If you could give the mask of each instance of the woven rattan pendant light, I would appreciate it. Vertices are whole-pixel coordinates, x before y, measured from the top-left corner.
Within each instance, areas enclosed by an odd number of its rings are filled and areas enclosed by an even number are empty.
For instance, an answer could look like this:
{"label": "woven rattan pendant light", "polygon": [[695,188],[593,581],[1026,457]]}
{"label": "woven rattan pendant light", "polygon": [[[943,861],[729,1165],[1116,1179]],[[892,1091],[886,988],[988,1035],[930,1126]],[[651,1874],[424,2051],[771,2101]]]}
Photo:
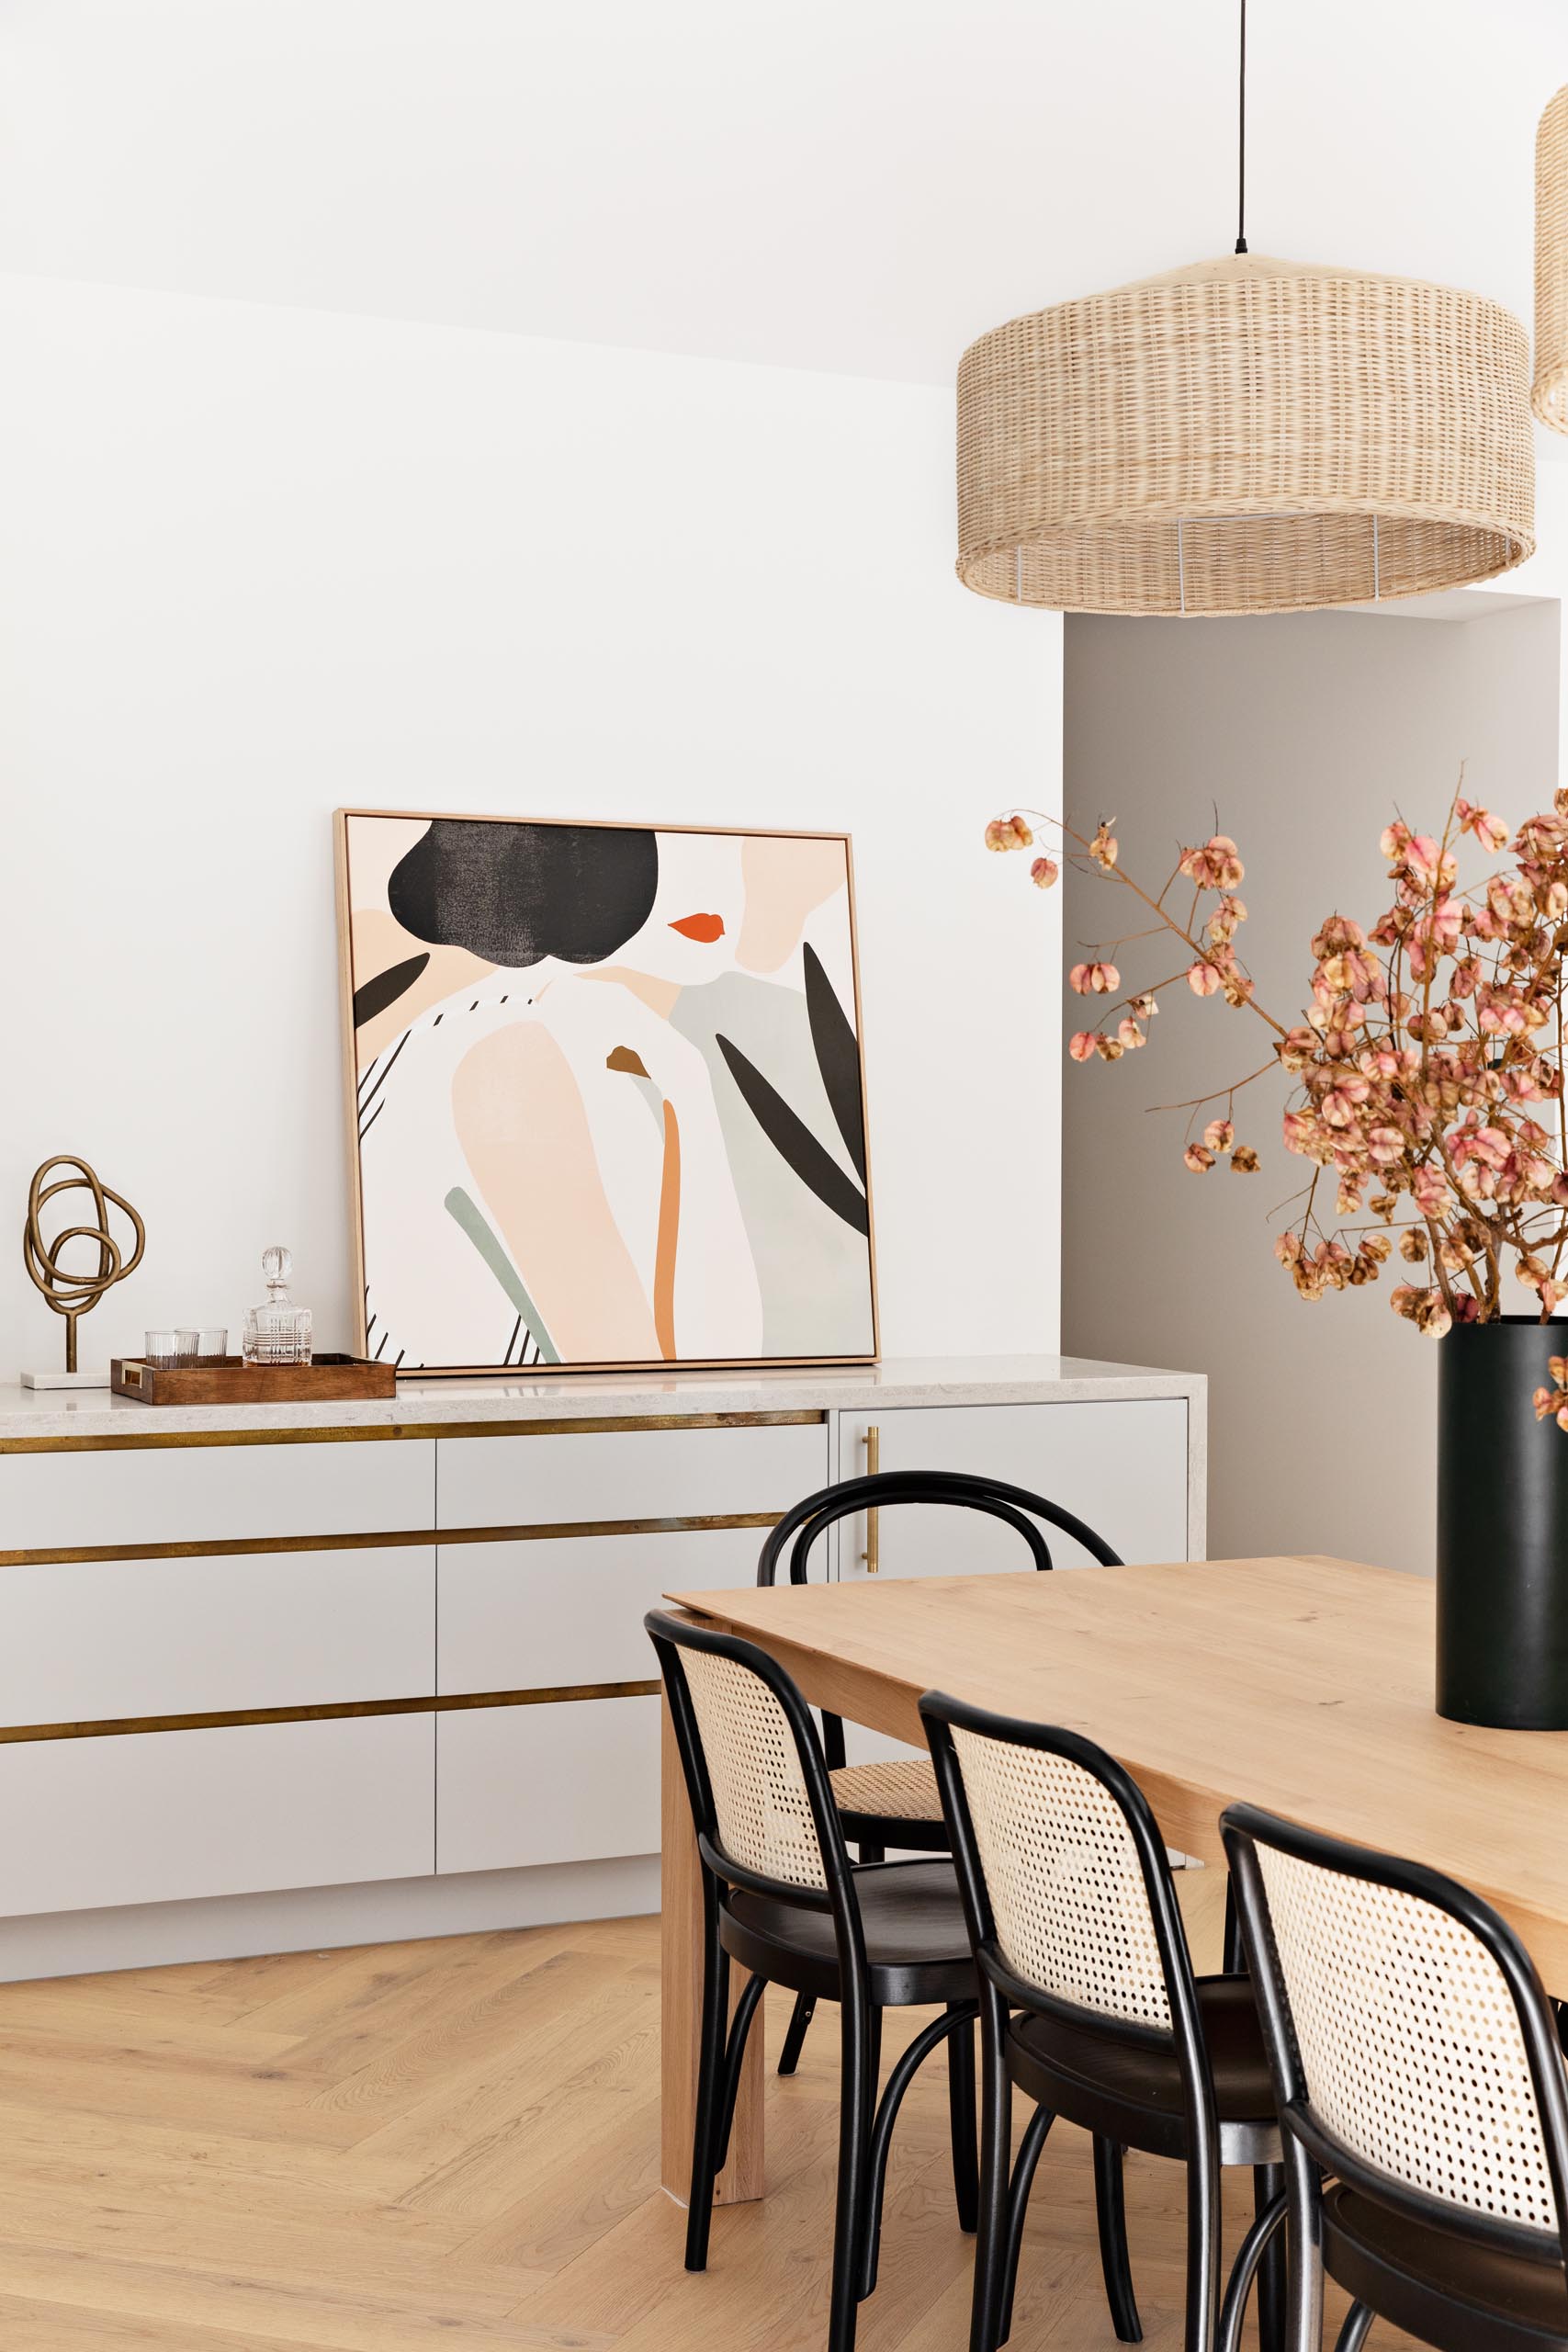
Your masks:
{"label": "woven rattan pendant light", "polygon": [[[1470,292],[1359,271],[1302,266],[1250,254],[1241,227],[1235,254],[1020,318],[982,337],[964,353],[958,373],[958,577],[979,594],[1023,605],[1117,615],[1230,615],[1300,610],[1427,594],[1498,575],[1532,553],[1534,475],[1527,335],[1508,311]],[[1246,0],[1242,0],[1242,195],[1245,199]],[[1568,212],[1568,167],[1558,183]]]}
{"label": "woven rattan pendant light", "polygon": [[1540,117],[1536,149],[1536,283],[1535,365],[1531,406],[1543,424],[1560,433],[1568,434],[1568,89],[1567,85],[1554,95]]}

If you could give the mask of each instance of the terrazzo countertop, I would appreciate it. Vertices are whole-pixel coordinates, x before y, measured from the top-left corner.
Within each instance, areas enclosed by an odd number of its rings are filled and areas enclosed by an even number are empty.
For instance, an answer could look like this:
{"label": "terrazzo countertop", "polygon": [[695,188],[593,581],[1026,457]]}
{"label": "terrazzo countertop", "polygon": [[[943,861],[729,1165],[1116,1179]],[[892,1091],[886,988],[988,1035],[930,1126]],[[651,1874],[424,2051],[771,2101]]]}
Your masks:
{"label": "terrazzo countertop", "polygon": [[104,1390],[34,1390],[0,1383],[0,1445],[177,1434],[320,1429],[421,1428],[550,1419],[838,1410],[865,1412],[896,1408],[1177,1398],[1201,1405],[1207,1385],[1203,1375],[1051,1355],[887,1358],[877,1364],[527,1377],[513,1375],[402,1380],[394,1398],[342,1402],[151,1407]]}

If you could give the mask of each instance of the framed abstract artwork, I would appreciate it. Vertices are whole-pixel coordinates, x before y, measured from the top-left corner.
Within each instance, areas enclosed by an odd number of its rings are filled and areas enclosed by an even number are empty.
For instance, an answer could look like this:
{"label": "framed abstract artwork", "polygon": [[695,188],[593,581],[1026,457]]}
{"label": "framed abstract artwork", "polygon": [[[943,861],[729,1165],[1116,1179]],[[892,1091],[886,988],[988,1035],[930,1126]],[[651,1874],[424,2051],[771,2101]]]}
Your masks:
{"label": "framed abstract artwork", "polygon": [[844,836],[345,809],[335,820],[341,960],[362,1352],[411,1374],[871,1361],[877,1353],[876,1310],[850,839]]}

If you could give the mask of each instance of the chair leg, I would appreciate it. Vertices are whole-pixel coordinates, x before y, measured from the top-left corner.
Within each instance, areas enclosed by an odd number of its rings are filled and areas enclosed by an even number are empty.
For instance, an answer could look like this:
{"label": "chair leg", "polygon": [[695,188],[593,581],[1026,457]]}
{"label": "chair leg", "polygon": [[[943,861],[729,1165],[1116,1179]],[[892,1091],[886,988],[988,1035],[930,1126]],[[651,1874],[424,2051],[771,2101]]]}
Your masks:
{"label": "chair leg", "polygon": [[1353,2302],[1346,2316],[1337,2339],[1335,2352],[1359,2352],[1374,2314],[1370,2306],[1359,2302]]}
{"label": "chair leg", "polygon": [[1289,2284],[1288,2352],[1321,2352],[1323,2327],[1323,2280],[1321,2209],[1321,2179],[1318,2169],[1292,2134],[1286,2133],[1284,2144],[1287,2206],[1287,2273]]}
{"label": "chair leg", "polygon": [[828,2352],[853,2352],[865,2260],[867,2220],[867,2178],[875,2078],[873,2062],[873,2025],[880,2026],[880,2015],[846,1985],[840,2004],[840,2084],[839,2155]]}
{"label": "chair leg", "polygon": [[699,2064],[684,2267],[694,2272],[705,2269],[711,2223],[714,2187],[718,2169],[717,2150],[722,2116],[729,1963],[720,1943],[716,1889],[710,1874],[704,1871],[704,1972],[699,2038]]}
{"label": "chair leg", "polygon": [[[1258,2276],[1258,2319],[1260,2352],[1283,2352],[1287,2329],[1287,2281],[1284,2241],[1279,2232],[1269,2235],[1262,2255]],[[1280,2165],[1266,2165],[1254,2168],[1254,2216],[1261,2218],[1284,2189],[1284,2173]]]}
{"label": "chair leg", "polygon": [[1011,2141],[1011,2086],[1005,2061],[1006,2008],[995,1986],[981,1976],[981,2143],[977,2230],[969,2352],[993,2352],[998,2342],[1004,2286]]}
{"label": "chair leg", "polygon": [[1281,2230],[1285,2220],[1286,2199],[1281,2191],[1254,2220],[1238,2249],[1224,2295],[1214,2352],[1238,2352],[1247,2301],[1264,2253]]}
{"label": "chair leg", "polygon": [[918,2071],[940,2043],[973,2027],[974,2004],[953,2004],[918,2032],[895,2062],[874,2109],[866,2177],[861,2297],[863,2301],[874,2290],[886,2166],[892,2138],[901,2103]]}
{"label": "chair leg", "polygon": [[1216,2132],[1211,2118],[1191,2132],[1186,2166],[1187,2205],[1187,2254],[1184,2341],[1186,2352],[1211,2352],[1220,2302],[1221,2225],[1221,2178]]}
{"label": "chair leg", "polygon": [[1039,2107],[1025,2129],[1013,2173],[1010,2193],[1001,2299],[996,2345],[1005,2344],[1011,2333],[1014,2294],[1027,2208],[1039,2157],[1055,2120],[1052,2111]]}
{"label": "chair leg", "polygon": [[[947,2039],[947,2057],[951,2140],[955,2199],[959,2226],[965,2233],[977,2232],[979,2187],[976,2143],[975,2039],[973,2020],[954,2025]],[[947,2005],[949,2017],[966,2005],[951,2003]]]}
{"label": "chair leg", "polygon": [[765,1978],[755,1973],[750,1976],[731,2019],[725,2052],[722,2089],[716,2133],[715,2172],[721,2172],[728,2160],[744,2054],[754,2018],[765,1990]]}
{"label": "chair leg", "polygon": [[1093,2143],[1095,2194],[1100,2250],[1106,2297],[1116,2336],[1122,2344],[1141,2342],[1143,2334],[1132,2280],[1126,2230],[1122,2149],[1115,2143],[1097,2133]]}
{"label": "chair leg", "polygon": [[886,1860],[886,1847],[879,1841],[863,1838],[857,1841],[858,1860],[863,1865],[879,1864]]}
{"label": "chair leg", "polygon": [[817,1997],[803,1993],[797,1994],[776,2071],[781,2077],[795,2075],[807,2030],[815,2011]]}

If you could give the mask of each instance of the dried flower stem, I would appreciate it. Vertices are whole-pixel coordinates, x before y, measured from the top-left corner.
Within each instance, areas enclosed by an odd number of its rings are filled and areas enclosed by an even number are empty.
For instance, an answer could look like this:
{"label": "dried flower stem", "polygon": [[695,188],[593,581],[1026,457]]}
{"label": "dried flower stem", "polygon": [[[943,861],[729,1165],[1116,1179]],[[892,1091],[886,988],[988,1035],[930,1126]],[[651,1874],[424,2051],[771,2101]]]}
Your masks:
{"label": "dried flower stem", "polygon": [[[1395,1243],[1408,1263],[1430,1268],[1424,1286],[1398,1284],[1390,1303],[1427,1333],[1501,1315],[1507,1259],[1548,1319],[1568,1296],[1568,1112],[1562,1072],[1564,1001],[1568,980],[1568,788],[1512,839],[1501,819],[1464,799],[1462,768],[1438,838],[1418,834],[1399,819],[1381,837],[1395,895],[1371,932],[1335,913],[1314,937],[1311,1001],[1301,1023],[1288,1027],[1260,1004],[1233,943],[1247,911],[1235,893],[1246,872],[1235,842],[1221,833],[1182,852],[1156,897],[1123,870],[1109,820],[1089,838],[1055,817],[1035,817],[1075,846],[1071,862],[1127,888],[1157,922],[1116,940],[1112,953],[1168,932],[1194,959],[1184,971],[1119,996],[1122,975],[1100,952],[1068,976],[1076,993],[1101,1001],[1102,1028],[1077,1032],[1069,1045],[1074,1058],[1114,1060],[1145,1043],[1155,994],[1184,978],[1194,993],[1249,1008],[1275,1035],[1274,1059],[1232,1084],[1162,1110],[1226,1107],[1184,1151],[1188,1167],[1207,1173],[1227,1154],[1236,1171],[1256,1170],[1258,1152],[1235,1137],[1235,1097],[1278,1065],[1300,1080],[1282,1128],[1286,1146],[1314,1163],[1295,1232],[1281,1233],[1275,1249],[1303,1297],[1376,1281]],[[1515,864],[1461,888],[1457,852],[1467,835],[1494,855],[1509,845]],[[1033,840],[1023,813],[988,827],[989,847],[1023,847]],[[1194,884],[1186,922],[1167,910],[1171,889],[1182,876]],[[1568,1430],[1568,1354],[1557,1394],[1544,1408]],[[1336,1227],[1320,1222],[1320,1182],[1336,1178]],[[1031,871],[1040,888],[1056,879],[1057,865],[1041,857]],[[1371,1189],[1376,1223],[1356,1216]],[[1556,1104],[1548,1127],[1535,1109]]]}

